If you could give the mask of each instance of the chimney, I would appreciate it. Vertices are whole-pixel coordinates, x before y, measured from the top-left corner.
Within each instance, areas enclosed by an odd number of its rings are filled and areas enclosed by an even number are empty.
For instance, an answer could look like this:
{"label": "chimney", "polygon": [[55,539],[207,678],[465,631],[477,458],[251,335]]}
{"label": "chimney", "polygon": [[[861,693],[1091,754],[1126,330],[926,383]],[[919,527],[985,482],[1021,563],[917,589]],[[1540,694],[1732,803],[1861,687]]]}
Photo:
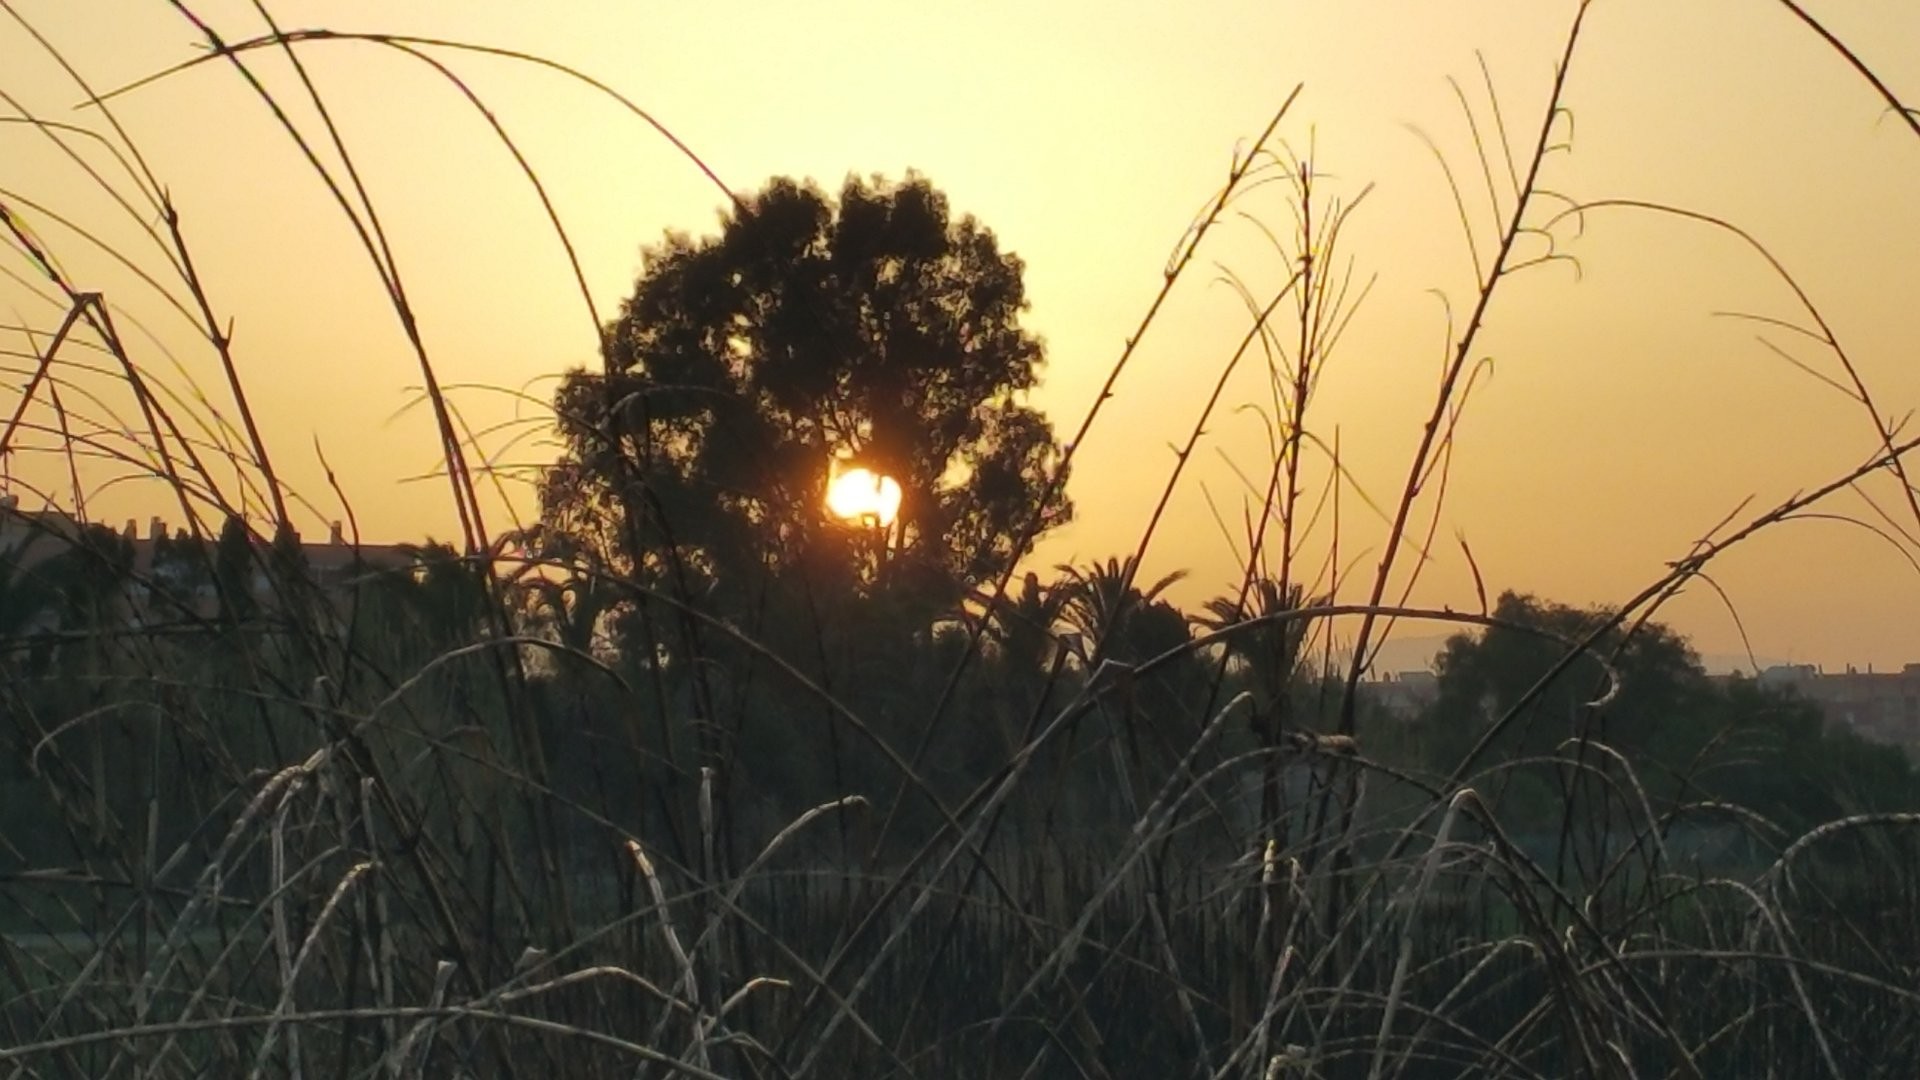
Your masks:
{"label": "chimney", "polygon": [[330,523],[329,544],[333,546],[341,546],[345,542],[343,536],[342,523],[338,521],[334,521]]}
{"label": "chimney", "polygon": [[138,535],[137,530],[136,519],[128,518],[122,533],[124,539],[130,542],[136,540]]}
{"label": "chimney", "polygon": [[157,541],[166,536],[166,529],[162,520],[159,516],[150,517],[148,540]]}

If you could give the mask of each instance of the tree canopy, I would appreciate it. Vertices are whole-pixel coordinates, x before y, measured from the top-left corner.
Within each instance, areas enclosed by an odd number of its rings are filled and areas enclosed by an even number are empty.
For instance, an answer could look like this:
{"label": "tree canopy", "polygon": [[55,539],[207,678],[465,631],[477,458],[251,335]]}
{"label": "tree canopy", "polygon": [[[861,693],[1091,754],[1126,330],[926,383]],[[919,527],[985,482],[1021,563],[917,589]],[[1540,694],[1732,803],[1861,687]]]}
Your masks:
{"label": "tree canopy", "polygon": [[[1607,685],[1607,674],[1594,655],[1584,655],[1532,697],[1530,706],[1495,744],[1490,760],[1547,759],[1581,736],[1604,744],[1634,764],[1648,793],[1681,801],[1707,799],[1744,807],[1792,827],[1804,828],[1848,813],[1910,805],[1920,780],[1899,748],[1867,742],[1848,730],[1825,724],[1815,703],[1746,677],[1711,678],[1685,639],[1658,622],[1646,622],[1630,633],[1615,628],[1595,643],[1595,654],[1607,657],[1619,684],[1602,706],[1590,705]],[[1582,638],[1609,615],[1508,592],[1500,597],[1493,613],[1505,622],[1478,635],[1455,635],[1437,658],[1438,693],[1425,718],[1428,766],[1439,774],[1451,769],[1496,719],[1517,706],[1566,651],[1563,644],[1509,627],[1531,625],[1566,640]],[[1541,786],[1519,802],[1539,815],[1554,802],[1552,792]]]}
{"label": "tree canopy", "polygon": [[[541,484],[544,523],[558,531],[592,540],[620,569],[648,581],[715,591],[754,590],[802,575],[828,594],[837,583],[860,592],[906,589],[949,605],[1017,559],[1016,541],[1037,511],[1037,533],[1069,520],[1072,507],[1059,491],[1064,458],[1045,417],[1023,401],[1043,365],[1042,343],[1018,323],[1026,307],[1020,262],[971,216],[952,217],[945,196],[912,173],[901,183],[849,177],[835,200],[810,183],[777,178],[723,216],[720,235],[696,239],[676,233],[646,251],[643,274],[604,337],[604,371],[568,373],[554,398],[565,453]],[[838,458],[897,480],[904,494],[898,518],[884,531],[830,520],[823,505],[830,464]]]}

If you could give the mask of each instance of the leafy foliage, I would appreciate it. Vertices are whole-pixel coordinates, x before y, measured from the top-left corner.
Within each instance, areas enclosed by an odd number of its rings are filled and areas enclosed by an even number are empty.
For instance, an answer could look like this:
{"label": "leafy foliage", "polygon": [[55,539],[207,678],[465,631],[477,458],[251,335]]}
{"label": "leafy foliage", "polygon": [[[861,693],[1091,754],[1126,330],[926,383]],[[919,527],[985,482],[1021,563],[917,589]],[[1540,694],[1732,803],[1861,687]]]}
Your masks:
{"label": "leafy foliage", "polygon": [[[1255,696],[1254,724],[1265,740],[1276,736],[1281,711],[1300,675],[1301,659],[1310,629],[1309,620],[1272,621],[1228,639],[1228,656],[1246,677]],[[1210,631],[1224,630],[1257,619],[1275,617],[1310,605],[1299,583],[1283,585],[1278,579],[1262,575],[1252,581],[1246,597],[1223,596],[1210,599],[1194,623]]]}
{"label": "leafy foliage", "polygon": [[1085,567],[1059,566],[1062,577],[1057,588],[1064,591],[1060,620],[1079,636],[1085,658],[1099,657],[1130,664],[1142,662],[1191,640],[1185,617],[1161,596],[1186,576],[1184,571],[1171,572],[1143,589],[1134,583],[1138,571],[1134,557],[1109,559]]}
{"label": "leafy foliage", "polygon": [[[812,185],[778,178],[725,219],[719,237],[672,236],[646,253],[646,269],[606,337],[604,372],[572,371],[555,395],[565,455],[542,483],[544,521],[552,528],[598,543],[618,567],[647,581],[712,595],[731,591],[741,606],[770,580],[805,579],[822,592],[903,587],[947,607],[1010,564],[1030,514],[1042,530],[1067,521],[1072,509],[1059,490],[1062,456],[1047,419],[1020,399],[1036,383],[1043,347],[1017,321],[1026,304],[1019,262],[971,217],[951,218],[945,197],[921,177],[899,183],[849,178],[835,202]],[[904,498],[899,520],[884,538],[827,520],[822,506],[830,459],[850,458],[901,483]]]}
{"label": "leafy foliage", "polygon": [[[1920,796],[1920,782],[1901,751],[1826,727],[1816,704],[1750,678],[1715,679],[1707,675],[1683,637],[1651,621],[1628,633],[1620,629],[1601,636],[1592,655],[1582,656],[1526,702],[1526,696],[1566,651],[1555,639],[1503,626],[1452,638],[1437,661],[1439,693],[1425,720],[1425,756],[1432,769],[1445,772],[1499,719],[1526,703],[1494,745],[1492,760],[1547,757],[1582,739],[1604,745],[1634,765],[1651,791],[1674,801],[1709,800],[1744,806],[1787,827],[1806,827],[1850,812],[1906,807]],[[1564,639],[1583,638],[1605,615],[1510,593],[1502,595],[1493,614],[1508,624],[1538,628]],[[1519,803],[1550,801],[1557,797],[1542,786],[1523,783],[1512,792]],[[1619,686],[1603,699],[1608,676],[1597,657],[1607,657]],[[1517,817],[1534,816],[1526,805],[1514,806]]]}

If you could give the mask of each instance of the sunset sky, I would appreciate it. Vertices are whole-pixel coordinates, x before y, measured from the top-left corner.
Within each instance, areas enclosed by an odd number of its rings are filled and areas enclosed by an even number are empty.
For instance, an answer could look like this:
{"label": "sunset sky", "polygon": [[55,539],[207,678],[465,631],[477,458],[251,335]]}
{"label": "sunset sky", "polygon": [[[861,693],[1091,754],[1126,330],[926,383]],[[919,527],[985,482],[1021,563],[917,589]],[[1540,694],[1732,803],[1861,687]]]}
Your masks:
{"label": "sunset sky", "polygon": [[[1474,301],[1474,268],[1442,160],[1458,182],[1482,259],[1498,231],[1468,118],[1491,140],[1495,124],[1479,54],[1517,157],[1531,150],[1574,4],[1536,2],[707,3],[330,0],[268,4],[280,26],[414,34],[534,52],[607,83],[665,124],[738,192],[785,174],[836,186],[846,174],[922,172],[1026,262],[1030,328],[1046,338],[1050,365],[1036,401],[1070,434],[1157,291],[1170,253],[1244,147],[1297,84],[1305,87],[1278,131],[1328,197],[1360,203],[1336,257],[1371,288],[1325,372],[1307,422],[1383,509],[1397,500],[1454,326]],[[1493,361],[1467,403],[1418,602],[1478,607],[1462,534],[1491,593],[1510,588],[1582,605],[1629,598],[1732,513],[1735,526],[1866,461],[1879,439],[1830,349],[1732,311],[1806,324],[1791,290],[1738,238],[1678,219],[1614,208],[1558,225],[1555,249],[1579,259],[1524,271],[1501,284],[1476,353]],[[1844,62],[1781,6],[1761,0],[1594,0],[1568,84],[1536,224],[1571,199],[1667,202],[1736,222],[1768,246],[1821,308],[1883,413],[1900,426],[1920,397],[1920,140]],[[171,195],[280,470],[311,507],[298,513],[310,536],[344,515],[315,454],[323,450],[369,541],[458,535],[413,357],[352,230],[296,147],[230,65],[214,61],[116,98],[113,114]],[[531,188],[474,107],[420,60],[373,44],[333,41],[300,47],[388,232],[436,368],[484,445],[523,467],[552,457],[540,406],[562,370],[594,362],[594,322]],[[1226,273],[1266,298],[1288,270],[1264,236],[1293,228],[1283,189],[1272,186],[1223,223],[1150,331],[1074,465],[1078,521],[1042,543],[1037,565],[1131,552],[1200,406],[1250,320]],[[610,317],[665,230],[711,231],[724,196],[645,123],[577,80],[509,60],[442,51],[537,168],[578,251],[599,317]],[[1920,660],[1920,543],[1920,525],[1888,476],[1852,492],[1754,538],[1710,566],[1762,659],[1880,668]],[[156,217],[100,145],[73,143],[139,211],[130,217],[40,131],[0,125],[0,197],[84,288],[103,291],[144,371],[209,415],[235,416],[211,348],[151,287],[66,226],[84,227],[193,306],[141,224]],[[1147,575],[1190,569],[1176,598],[1192,605],[1238,580],[1238,556],[1208,502],[1238,531],[1248,494],[1236,474],[1263,478],[1270,463],[1262,420],[1240,406],[1268,402],[1264,360],[1245,362],[1149,552]],[[159,0],[10,0],[99,92],[203,53],[196,28]],[[1920,102],[1920,6],[1908,0],[1809,3],[1906,102]],[[113,134],[19,22],[0,11],[0,110]],[[37,349],[65,314],[12,241],[0,257],[0,323],[27,323],[41,338],[0,330],[9,414]],[[1385,530],[1353,487],[1341,493],[1341,599],[1363,600]],[[1662,612],[1707,655],[1742,651],[1736,620],[1711,588],[1697,583]],[[110,522],[180,513],[163,486],[85,474],[89,515]],[[38,436],[8,463],[23,503],[72,500],[65,467]],[[247,60],[310,138],[324,135],[283,57],[262,50]],[[138,414],[111,380],[72,372],[67,408],[95,419]],[[250,1],[189,4],[231,41],[264,29]],[[534,511],[524,469],[488,510],[495,531]],[[1301,546],[1305,566],[1322,566],[1335,534],[1323,519]],[[1497,155],[1491,169],[1504,214],[1513,195]],[[1326,458],[1308,458],[1310,490],[1325,485]],[[1437,489],[1414,516],[1424,535]],[[232,466],[214,472],[237,498]]]}

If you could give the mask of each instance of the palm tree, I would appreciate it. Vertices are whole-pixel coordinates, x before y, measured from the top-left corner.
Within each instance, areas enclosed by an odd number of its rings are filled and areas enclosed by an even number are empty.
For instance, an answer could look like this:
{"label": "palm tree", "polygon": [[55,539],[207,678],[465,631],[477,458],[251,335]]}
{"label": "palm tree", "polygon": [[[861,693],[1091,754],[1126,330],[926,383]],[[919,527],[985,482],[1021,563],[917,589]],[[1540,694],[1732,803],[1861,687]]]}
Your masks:
{"label": "palm tree", "polygon": [[992,659],[997,668],[986,707],[997,727],[1002,750],[1009,755],[1015,752],[1046,706],[1070,649],[1056,631],[1069,590],[1042,585],[1036,572],[1027,571],[1017,594],[989,595],[981,591],[973,597],[985,610],[983,628],[994,644]]}
{"label": "palm tree", "polygon": [[1254,620],[1273,619],[1232,635],[1226,642],[1227,654],[1248,674],[1255,697],[1254,729],[1269,746],[1278,738],[1286,704],[1310,627],[1307,619],[1284,620],[1275,618],[1306,606],[1303,588],[1297,584],[1286,584],[1266,575],[1255,578],[1244,596],[1221,596],[1209,600],[1195,623],[1210,631],[1223,631]]}
{"label": "palm tree", "polygon": [[621,599],[614,583],[614,572],[591,546],[575,538],[537,525],[502,538],[504,545],[518,545],[530,555],[529,561],[506,578],[518,601],[516,605],[529,630],[540,631],[566,649],[585,655],[595,655],[605,616],[614,611]]}
{"label": "palm tree", "polygon": [[430,542],[424,545],[401,545],[413,564],[413,575],[400,580],[400,595],[425,636],[428,646],[437,650],[467,644],[485,636],[490,599],[482,565],[457,553],[449,544]]}
{"label": "palm tree", "polygon": [[1131,555],[1124,560],[1111,557],[1084,570],[1064,564],[1058,568],[1062,576],[1056,587],[1064,593],[1060,606],[1060,620],[1079,637],[1078,655],[1085,663],[1104,658],[1125,664],[1139,663],[1181,643],[1186,637],[1183,619],[1177,634],[1167,633],[1166,613],[1177,614],[1171,605],[1160,599],[1163,593],[1186,576],[1186,571],[1176,571],[1162,577],[1144,590],[1136,586],[1137,559]]}
{"label": "palm tree", "polygon": [[984,599],[988,612],[986,626],[1007,666],[1016,671],[1027,672],[1044,670],[1061,650],[1061,643],[1054,630],[1069,594],[1064,588],[1042,586],[1036,573],[1027,571],[1018,595]]}
{"label": "palm tree", "polygon": [[[1099,679],[1109,663],[1118,669],[1114,674],[1119,693],[1102,698],[1102,714],[1118,722],[1130,767],[1116,751],[1116,768],[1126,781],[1127,811],[1137,813],[1139,794],[1152,789],[1148,759],[1142,748],[1142,731],[1165,762],[1180,759],[1185,741],[1195,730],[1179,731],[1155,722],[1155,718],[1179,715],[1198,684],[1196,662],[1191,654],[1139,684],[1132,673],[1135,666],[1191,642],[1191,632],[1184,615],[1162,598],[1167,589],[1185,577],[1185,571],[1170,572],[1143,589],[1137,585],[1137,558],[1108,558],[1084,569],[1063,565],[1057,589],[1063,593],[1059,621],[1079,638],[1072,646],[1091,679]],[[1141,691],[1150,690],[1158,707],[1148,712],[1138,708]]]}
{"label": "palm tree", "polygon": [[1250,725],[1262,750],[1261,819],[1265,828],[1278,828],[1286,805],[1280,749],[1286,736],[1291,691],[1310,626],[1307,618],[1282,619],[1277,617],[1320,601],[1305,601],[1303,587],[1264,575],[1256,577],[1242,596],[1222,596],[1210,600],[1196,623],[1212,631],[1224,630],[1257,620],[1270,619],[1231,636],[1227,642],[1228,655],[1249,675],[1254,695],[1254,708]]}

